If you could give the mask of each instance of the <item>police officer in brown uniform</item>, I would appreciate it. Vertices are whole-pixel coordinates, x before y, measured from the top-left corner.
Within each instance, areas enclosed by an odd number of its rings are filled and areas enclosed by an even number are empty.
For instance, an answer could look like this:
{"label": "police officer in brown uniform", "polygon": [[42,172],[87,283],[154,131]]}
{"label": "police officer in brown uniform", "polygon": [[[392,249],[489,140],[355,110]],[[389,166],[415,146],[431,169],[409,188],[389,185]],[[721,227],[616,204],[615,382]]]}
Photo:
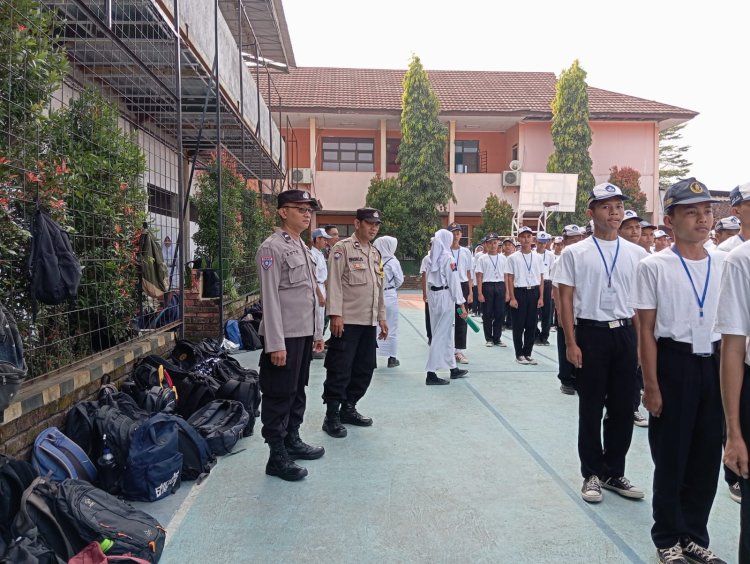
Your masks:
{"label": "police officer in brown uniform", "polygon": [[[371,242],[377,235],[381,221],[379,210],[371,208],[357,209],[355,222],[355,233],[350,237],[339,241],[331,250],[328,266],[328,311],[332,336],[324,365],[327,370],[322,397],[328,408],[322,428],[331,436],[338,438],[345,437],[347,432],[342,423],[364,426],[372,426],[372,419],[361,415],[356,409],[356,404],[367,392],[376,364],[376,338],[385,339],[388,333],[384,296],[381,255]],[[380,328],[379,336],[375,331],[378,324]]]}
{"label": "police officer in brown uniform", "polygon": [[315,306],[315,262],[299,235],[309,227],[312,213],[318,204],[307,192],[299,190],[288,190],[278,195],[278,212],[283,225],[263,242],[256,254],[264,313],[259,332],[264,340],[264,348],[260,360],[260,385],[263,396],[261,413],[262,435],[271,449],[265,473],[290,481],[300,480],[308,474],[307,470],[295,464],[294,459],[310,460],[320,458],[324,453],[323,447],[312,447],[301,440],[299,433],[306,405],[305,387],[308,383],[312,351],[323,351],[322,328],[316,323]]}

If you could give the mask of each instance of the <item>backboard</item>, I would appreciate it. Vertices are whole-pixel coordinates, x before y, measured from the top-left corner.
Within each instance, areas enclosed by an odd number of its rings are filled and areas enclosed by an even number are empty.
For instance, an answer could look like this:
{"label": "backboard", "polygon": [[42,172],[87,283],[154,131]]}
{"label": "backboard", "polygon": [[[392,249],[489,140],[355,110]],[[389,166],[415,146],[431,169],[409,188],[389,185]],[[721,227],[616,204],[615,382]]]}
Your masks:
{"label": "backboard", "polygon": [[519,190],[519,197],[518,210],[526,212],[527,211],[542,212],[547,210],[545,203],[555,202],[554,211],[559,212],[575,212],[578,174],[548,173],[537,173],[524,171],[521,175],[521,182]]}

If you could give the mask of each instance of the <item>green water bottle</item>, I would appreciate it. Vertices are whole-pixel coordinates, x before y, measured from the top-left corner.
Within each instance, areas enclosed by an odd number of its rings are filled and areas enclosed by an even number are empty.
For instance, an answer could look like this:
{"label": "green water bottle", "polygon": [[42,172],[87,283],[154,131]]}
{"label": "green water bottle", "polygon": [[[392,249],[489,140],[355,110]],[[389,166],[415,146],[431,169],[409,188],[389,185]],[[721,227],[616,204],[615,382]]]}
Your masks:
{"label": "green water bottle", "polygon": [[[477,334],[480,330],[479,326],[476,323],[471,317],[467,317],[465,320],[469,327]],[[461,307],[458,307],[456,311],[460,315],[462,315],[463,311]]]}

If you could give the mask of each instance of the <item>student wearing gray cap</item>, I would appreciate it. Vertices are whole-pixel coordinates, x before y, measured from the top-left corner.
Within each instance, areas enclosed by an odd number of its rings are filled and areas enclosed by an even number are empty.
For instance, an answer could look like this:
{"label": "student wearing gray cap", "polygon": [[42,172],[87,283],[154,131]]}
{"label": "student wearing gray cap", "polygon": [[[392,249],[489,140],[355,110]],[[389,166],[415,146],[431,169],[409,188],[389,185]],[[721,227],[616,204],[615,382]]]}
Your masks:
{"label": "student wearing gray cap", "polygon": [[[633,428],[632,402],[635,391],[635,376],[637,364],[636,332],[633,320],[635,313],[629,302],[636,266],[648,254],[641,248],[617,236],[624,213],[623,201],[628,199],[616,185],[605,183],[594,187],[589,196],[587,214],[594,221],[593,236],[571,247],[561,254],[559,269],[556,274],[561,304],[560,310],[566,343],[566,357],[577,369],[577,388],[579,399],[578,449],[583,479],[581,495],[586,502],[594,503],[602,501],[602,487],[627,498],[641,499],[645,495],[625,477],[625,459],[631,443]],[[603,411],[606,407],[608,417],[602,422]]]}
{"label": "student wearing gray cap", "polygon": [[649,256],[639,264],[630,303],[635,308],[640,322],[639,341],[645,388],[643,402],[650,413],[649,443],[654,464],[652,537],[660,562],[724,562],[710,552],[707,524],[716,491],[722,451],[722,416],[719,380],[718,334],[712,331],[717,311],[723,258],[722,253],[706,251],[703,244],[713,224],[712,197],[705,185],[694,178],[688,178],[672,185],[665,193],[665,225],[674,231],[675,245]]}
{"label": "student wearing gray cap", "polygon": [[729,196],[733,215],[740,221],[740,232],[718,245],[718,249],[722,251],[730,251],[750,239],[750,182],[736,187],[731,191]]}

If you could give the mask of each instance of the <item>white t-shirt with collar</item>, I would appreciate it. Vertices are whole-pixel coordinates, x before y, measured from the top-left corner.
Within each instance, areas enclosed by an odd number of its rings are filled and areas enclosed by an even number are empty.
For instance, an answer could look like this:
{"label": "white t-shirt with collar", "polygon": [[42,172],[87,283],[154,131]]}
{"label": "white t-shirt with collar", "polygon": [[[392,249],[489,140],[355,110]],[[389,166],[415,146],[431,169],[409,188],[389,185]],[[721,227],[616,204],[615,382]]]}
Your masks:
{"label": "white t-shirt with collar", "polygon": [[457,270],[460,282],[468,282],[468,277],[467,272],[472,271],[472,257],[471,253],[467,247],[460,247],[457,249],[450,249],[451,254],[456,265],[456,270]]}
{"label": "white t-shirt with collar", "polygon": [[[656,321],[654,331],[655,338],[668,338],[684,343],[692,343],[692,327],[701,323],[700,312],[695,292],[702,296],[708,272],[709,257],[699,260],[684,259],[693,281],[692,285],[679,257],[671,247],[661,252],[648,256],[640,262],[637,268],[636,281],[631,294],[630,305],[636,309],[656,310]],[[722,270],[725,253],[708,251],[711,261],[711,267],[703,310],[703,323],[710,328],[714,326],[719,298]],[[720,334],[714,333],[711,338],[712,342],[720,340]]]}
{"label": "white t-shirt with collar", "polygon": [[541,282],[543,273],[545,268],[543,255],[534,251],[527,254],[519,251],[508,256],[508,264],[505,273],[514,275],[514,288],[522,288],[539,286]]}
{"label": "white t-shirt with collar", "polygon": [[504,282],[508,258],[498,252],[496,255],[482,254],[477,261],[475,271],[483,275],[483,282]]}
{"label": "white t-shirt with collar", "polygon": [[538,253],[536,250],[537,258],[542,258],[542,267],[543,265],[542,273],[545,281],[550,279],[550,268],[554,263],[556,258],[553,251],[546,250],[542,253]]}
{"label": "white t-shirt with collar", "polygon": [[[750,278],[750,244],[744,243],[725,255],[714,331],[719,334],[740,335],[750,338],[750,294],[748,290]],[[746,365],[750,365],[750,339],[748,339],[745,360]]]}
{"label": "white t-shirt with collar", "polygon": [[[603,241],[592,236],[567,248],[561,253],[555,273],[555,283],[574,287],[574,317],[599,321],[633,318],[634,311],[630,304],[630,295],[636,272],[636,267],[641,260],[649,255],[644,249],[620,237],[612,241]],[[614,296],[610,297],[612,305],[605,309],[601,306],[605,290],[608,290],[608,277],[602,257],[604,256],[607,266],[611,272],[618,241],[620,246],[617,260],[611,279],[611,288],[614,292]],[[602,254],[597,250],[597,242]]]}
{"label": "white t-shirt with collar", "polygon": [[731,237],[726,240],[717,246],[717,250],[728,252],[741,245],[746,241],[739,232],[738,234]]}

